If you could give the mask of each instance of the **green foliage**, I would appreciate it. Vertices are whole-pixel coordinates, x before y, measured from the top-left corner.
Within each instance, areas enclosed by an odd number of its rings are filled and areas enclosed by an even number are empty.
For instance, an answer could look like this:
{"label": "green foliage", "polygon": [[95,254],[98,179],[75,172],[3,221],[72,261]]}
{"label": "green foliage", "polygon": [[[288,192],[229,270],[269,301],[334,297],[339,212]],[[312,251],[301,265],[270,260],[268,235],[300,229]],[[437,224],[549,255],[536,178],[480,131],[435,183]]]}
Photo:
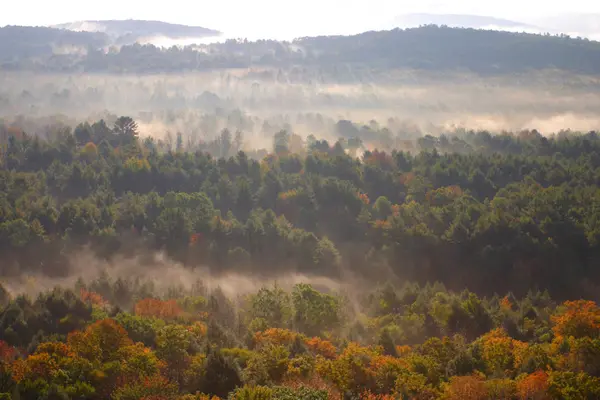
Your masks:
{"label": "green foliage", "polygon": [[305,284],[299,284],[294,287],[292,294],[292,300],[294,307],[294,325],[301,331],[309,335],[316,335],[336,325],[340,320],[340,312],[341,308],[340,299],[332,295],[318,292],[309,285]]}
{"label": "green foliage", "polygon": [[205,367],[206,373],[204,377],[203,392],[223,398],[242,384],[240,377],[240,373],[236,366],[221,353],[219,352],[211,352],[206,359]]}

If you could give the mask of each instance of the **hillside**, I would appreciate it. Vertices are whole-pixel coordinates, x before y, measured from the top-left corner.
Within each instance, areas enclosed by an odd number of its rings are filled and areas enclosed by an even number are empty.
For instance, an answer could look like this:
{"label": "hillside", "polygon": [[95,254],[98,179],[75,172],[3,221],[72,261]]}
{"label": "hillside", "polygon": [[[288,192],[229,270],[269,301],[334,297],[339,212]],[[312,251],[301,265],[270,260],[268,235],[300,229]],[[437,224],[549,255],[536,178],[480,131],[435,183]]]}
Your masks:
{"label": "hillside", "polygon": [[40,59],[45,60],[68,49],[80,48],[84,49],[88,47],[99,48],[108,44],[108,37],[102,33],[90,32],[78,32],[41,27],[7,26],[0,29],[0,60],[7,62],[14,62],[18,65],[26,60]]}
{"label": "hillside", "polygon": [[221,35],[219,31],[208,29],[203,27],[174,24],[158,21],[134,20],[130,19],[128,20],[79,21],[61,24],[52,26],[53,28],[77,31],[102,32],[112,38],[116,43],[123,44],[131,44],[141,39],[160,36],[170,38],[197,38],[215,36]]}
{"label": "hillside", "polygon": [[[328,36],[301,38],[291,42],[267,41],[229,41],[222,43],[165,50],[150,45],[142,46],[137,44],[123,47],[118,51],[108,53],[97,47],[95,52],[90,45],[86,55],[75,54],[61,59],[52,58],[52,64],[43,59],[32,62],[30,54],[20,54],[18,67],[40,70],[68,71],[79,70],[98,72],[174,72],[226,68],[245,68],[253,66],[266,66],[283,68],[297,65],[321,68],[366,68],[384,70],[407,68],[434,71],[465,70],[481,73],[507,74],[535,69],[554,69],[583,74],[600,74],[600,42],[557,36],[432,26],[425,26],[420,28],[362,33],[354,36]],[[4,37],[2,45],[14,46],[12,36],[0,30],[0,38]],[[16,44],[30,45],[28,37],[17,34]],[[38,40],[43,40],[43,31],[38,31]],[[24,31],[32,30],[49,28],[28,28]],[[49,41],[57,34],[53,31]],[[47,55],[46,51],[37,55]]]}

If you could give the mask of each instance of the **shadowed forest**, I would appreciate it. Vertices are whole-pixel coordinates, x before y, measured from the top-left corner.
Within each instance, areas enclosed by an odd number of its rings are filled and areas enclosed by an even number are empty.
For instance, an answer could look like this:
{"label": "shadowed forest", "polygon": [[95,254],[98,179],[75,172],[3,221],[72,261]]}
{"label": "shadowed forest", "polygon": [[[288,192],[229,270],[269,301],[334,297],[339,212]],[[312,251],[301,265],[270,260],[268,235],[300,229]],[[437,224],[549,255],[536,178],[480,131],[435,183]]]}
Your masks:
{"label": "shadowed forest", "polygon": [[105,34],[46,28],[0,27],[0,399],[238,400],[493,400],[600,399],[600,229],[599,42],[563,36],[534,35],[429,26],[345,37],[304,38],[289,42],[243,40],[166,49],[148,45],[122,45]]}

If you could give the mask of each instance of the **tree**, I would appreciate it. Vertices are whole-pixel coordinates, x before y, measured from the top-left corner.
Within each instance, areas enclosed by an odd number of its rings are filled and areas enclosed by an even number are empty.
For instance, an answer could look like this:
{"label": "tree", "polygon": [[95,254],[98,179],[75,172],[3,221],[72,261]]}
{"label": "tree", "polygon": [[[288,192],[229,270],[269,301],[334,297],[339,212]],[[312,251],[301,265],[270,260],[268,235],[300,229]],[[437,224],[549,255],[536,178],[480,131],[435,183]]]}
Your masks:
{"label": "tree", "polygon": [[554,326],[553,329],[557,336],[563,336],[567,337],[572,336],[576,338],[589,337],[598,337],[600,334],[600,309],[595,302],[580,300],[578,301],[568,301],[564,303],[562,311],[553,317]]}
{"label": "tree", "polygon": [[205,367],[206,373],[204,377],[203,392],[223,398],[225,398],[229,393],[242,384],[240,377],[239,371],[234,367],[230,361],[225,358],[221,352],[211,351],[208,355],[206,360]]}
{"label": "tree", "polygon": [[273,150],[275,154],[280,156],[288,154],[290,150],[290,135],[287,131],[283,130],[275,134],[273,140],[274,144]]}
{"label": "tree", "polygon": [[134,143],[137,139],[139,134],[138,130],[138,126],[136,122],[130,117],[125,116],[121,116],[116,120],[113,128],[113,132],[117,135],[121,144],[124,145],[129,145]]}
{"label": "tree", "polygon": [[317,335],[326,330],[334,326],[339,322],[340,304],[339,299],[331,295],[318,292],[309,285],[305,284],[298,284],[294,286],[292,294],[292,300],[294,307],[294,324],[297,329],[310,335]]}

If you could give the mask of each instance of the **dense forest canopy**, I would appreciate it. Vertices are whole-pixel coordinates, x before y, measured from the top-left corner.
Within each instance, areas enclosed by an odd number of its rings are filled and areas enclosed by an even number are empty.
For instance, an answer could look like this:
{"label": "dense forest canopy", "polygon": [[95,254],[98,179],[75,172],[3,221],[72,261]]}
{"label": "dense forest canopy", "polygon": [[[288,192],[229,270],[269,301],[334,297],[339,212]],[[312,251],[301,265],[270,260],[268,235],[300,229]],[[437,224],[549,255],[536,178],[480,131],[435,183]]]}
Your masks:
{"label": "dense forest canopy", "polygon": [[[584,39],[560,36],[453,28],[432,25],[412,29],[372,32],[351,36],[332,36],[300,38],[292,42],[232,40],[220,43],[163,49],[150,45],[135,44],[107,49],[108,44],[99,47],[95,34],[84,32],[79,33],[47,28],[19,27],[0,28],[0,58],[2,68],[7,70],[22,69],[41,71],[70,72],[78,71],[93,72],[145,73],[174,72],[228,68],[245,68],[253,66],[288,67],[295,65],[329,67],[364,66],[381,69],[409,68],[438,71],[460,69],[486,74],[513,73],[536,69],[556,69],[585,74],[599,74],[600,43]],[[72,50],[49,55],[47,49],[72,46]]]}
{"label": "dense forest canopy", "polygon": [[341,278],[344,273],[423,282],[438,280],[457,291],[465,287],[483,294],[511,291],[521,294],[534,287],[544,288],[559,299],[584,293],[595,297],[599,251],[596,211],[600,139],[595,132],[544,137],[536,131],[497,135],[488,132],[458,131],[449,135],[403,138],[404,151],[363,150],[363,140],[351,123],[338,123],[339,140],[332,142],[282,131],[274,133],[270,147],[252,157],[243,152],[244,132],[223,130],[213,142],[188,142],[179,134],[170,141],[138,137],[136,121],[122,116],[109,125],[103,120],[78,125],[74,130],[61,129],[45,140],[8,126],[0,134],[3,139],[0,243],[4,255],[0,263],[4,275],[29,271],[69,276],[69,255],[88,247],[100,257],[164,250],[173,260],[191,266],[208,266],[214,271],[245,271],[276,276],[291,271]]}
{"label": "dense forest canopy", "polygon": [[[346,134],[334,142],[277,131],[266,156],[252,159],[240,149],[244,134],[223,130],[211,149],[220,156],[211,156],[204,145],[139,137],[136,121],[124,115],[109,125],[103,120],[55,132],[45,138],[3,125],[0,182],[0,266],[3,279],[0,320],[0,396],[9,399],[275,399],[586,399],[600,396],[599,342],[600,309],[593,301],[559,301],[582,296],[595,299],[600,278],[595,267],[600,259],[599,220],[600,138],[596,132],[565,132],[548,138],[533,130],[507,134],[467,131],[408,139],[412,151],[363,151],[360,138]],[[91,269],[90,257],[106,265],[97,278],[77,281],[74,285],[41,292],[36,281],[74,277]],[[300,273],[306,283],[267,286],[264,282]],[[254,276],[264,287],[236,281],[234,275]],[[228,295],[205,278],[209,274],[229,287]],[[179,285],[168,286],[173,273],[187,277]],[[135,273],[122,269],[124,264],[134,265]],[[155,281],[148,277],[154,271],[163,277]],[[161,253],[167,257],[158,263],[152,260]]]}

